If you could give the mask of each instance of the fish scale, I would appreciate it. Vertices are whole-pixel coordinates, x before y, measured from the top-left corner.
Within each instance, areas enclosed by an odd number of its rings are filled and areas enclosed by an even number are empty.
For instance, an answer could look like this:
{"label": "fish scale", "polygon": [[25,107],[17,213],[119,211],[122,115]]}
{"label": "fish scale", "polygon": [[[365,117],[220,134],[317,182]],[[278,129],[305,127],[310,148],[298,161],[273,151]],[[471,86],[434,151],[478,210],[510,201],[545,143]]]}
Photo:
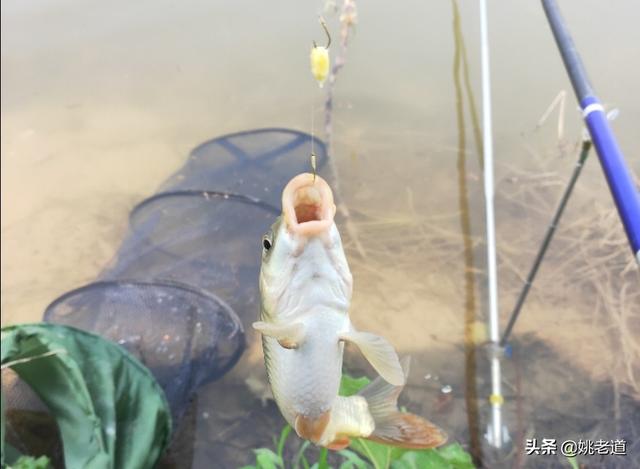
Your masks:
{"label": "fish scale", "polygon": [[[303,321],[307,327],[317,332],[309,337],[297,350],[284,349],[274,338],[263,337],[263,343],[267,365],[267,372],[276,401],[281,396],[288,396],[285,405],[279,406],[287,421],[293,425],[297,414],[315,417],[330,409],[339,389],[344,344],[338,341],[337,331],[344,326],[346,314],[325,310],[308,315]],[[291,370],[301,370],[292,374]]]}

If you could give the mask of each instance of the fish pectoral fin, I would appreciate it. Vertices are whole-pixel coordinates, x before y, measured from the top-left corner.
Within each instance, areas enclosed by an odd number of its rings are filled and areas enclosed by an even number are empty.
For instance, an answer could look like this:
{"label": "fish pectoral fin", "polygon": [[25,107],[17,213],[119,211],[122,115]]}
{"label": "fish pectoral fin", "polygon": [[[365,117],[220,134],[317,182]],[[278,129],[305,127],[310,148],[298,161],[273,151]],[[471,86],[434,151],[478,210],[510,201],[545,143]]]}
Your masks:
{"label": "fish pectoral fin", "polygon": [[273,323],[261,321],[253,322],[253,328],[262,334],[273,338],[277,340],[281,346],[287,349],[294,349],[299,347],[304,338],[305,332],[305,328],[303,323],[299,322],[290,323],[286,324],[282,323]]}
{"label": "fish pectoral fin", "polygon": [[391,344],[383,338],[375,334],[351,330],[340,335],[340,339],[355,344],[373,367],[385,381],[396,386],[400,386],[405,384],[405,376],[397,355],[395,350]]}

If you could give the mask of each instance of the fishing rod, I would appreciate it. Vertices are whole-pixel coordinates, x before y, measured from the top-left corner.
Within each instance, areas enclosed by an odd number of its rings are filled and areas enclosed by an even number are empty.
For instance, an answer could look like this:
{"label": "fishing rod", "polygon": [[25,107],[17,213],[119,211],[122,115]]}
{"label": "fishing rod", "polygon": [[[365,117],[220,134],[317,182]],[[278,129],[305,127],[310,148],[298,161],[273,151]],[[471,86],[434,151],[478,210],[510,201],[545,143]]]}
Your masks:
{"label": "fishing rod", "polygon": [[610,127],[603,106],[595,95],[575,46],[561,16],[555,0],[542,0],[543,6],[582,111],[591,140],[585,140],[576,166],[552,220],[502,338],[498,341],[498,318],[496,260],[495,255],[495,232],[493,198],[493,156],[491,122],[486,0],[480,0],[480,14],[484,142],[483,151],[485,159],[484,180],[486,210],[490,340],[492,346],[491,361],[492,392],[490,399],[492,410],[492,420],[488,433],[490,443],[499,449],[503,442],[503,433],[501,411],[503,400],[500,383],[500,352],[504,347],[516,321],[563,212],[583,167],[593,142],[633,253],[640,265],[640,198],[624,158]]}
{"label": "fishing rod", "polygon": [[[497,271],[494,205],[493,149],[491,103],[488,31],[487,11],[486,0],[480,0],[481,73],[482,79],[482,104],[484,179],[486,233],[489,304],[489,332],[491,344],[497,345],[499,340],[499,321]],[[491,394],[488,399],[491,404],[491,422],[487,434],[489,443],[499,449],[504,441],[502,418],[502,405],[504,401],[501,390],[501,371],[500,354],[496,352],[497,347],[492,347],[493,352],[490,357],[491,377]]]}
{"label": "fishing rod", "polygon": [[[630,246],[640,265],[640,198],[634,184],[629,170],[611,129],[602,105],[596,97],[574,43],[562,18],[556,0],[542,0],[543,6],[576,95],[580,104],[586,125],[598,155],[621,220],[625,229]],[[591,145],[591,141],[585,140],[576,166],[536,257],[500,341],[499,346],[504,347],[507,342],[545,254],[567,202],[579,175]]]}
{"label": "fishing rod", "polygon": [[520,313],[534,280],[538,270],[546,253],[565,208],[587,158],[592,145],[591,140],[585,139],[583,142],[579,157],[571,177],[567,185],[537,254],[532,267],[526,279],[525,284],[517,300],[499,344],[500,347],[505,347],[514,325]]}
{"label": "fishing rod", "polygon": [[583,117],[598,156],[621,221],[625,230],[629,244],[639,265],[640,263],[640,196],[635,186],[629,169],[608,122],[603,106],[596,96],[589,80],[584,66],[582,62],[555,0],[542,0],[542,4],[557,45],[581,108]]}

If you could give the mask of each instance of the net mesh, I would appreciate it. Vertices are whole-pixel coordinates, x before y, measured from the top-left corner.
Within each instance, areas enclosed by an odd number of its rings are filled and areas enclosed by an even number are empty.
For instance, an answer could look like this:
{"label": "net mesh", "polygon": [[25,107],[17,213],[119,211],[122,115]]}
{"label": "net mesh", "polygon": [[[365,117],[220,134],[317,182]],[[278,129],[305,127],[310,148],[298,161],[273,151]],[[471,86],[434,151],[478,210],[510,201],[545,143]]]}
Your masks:
{"label": "net mesh", "polygon": [[[138,204],[131,212],[129,229],[115,256],[92,283],[66,293],[53,301],[44,312],[44,321],[68,325],[98,334],[123,346],[151,370],[164,390],[177,426],[197,388],[220,377],[236,363],[245,348],[244,330],[257,318],[259,307],[258,276],[261,258],[260,238],[279,213],[281,190],[291,177],[309,169],[310,135],[293,130],[273,128],[256,130],[227,135],[205,142],[192,151],[183,167],[165,181],[156,194]],[[3,392],[9,416],[44,410],[32,394],[19,391],[25,387],[16,376],[6,379],[3,372]],[[327,159],[324,143],[316,139],[317,166],[321,171]],[[26,442],[13,442],[24,450]],[[19,418],[12,421],[12,428],[19,424]]]}

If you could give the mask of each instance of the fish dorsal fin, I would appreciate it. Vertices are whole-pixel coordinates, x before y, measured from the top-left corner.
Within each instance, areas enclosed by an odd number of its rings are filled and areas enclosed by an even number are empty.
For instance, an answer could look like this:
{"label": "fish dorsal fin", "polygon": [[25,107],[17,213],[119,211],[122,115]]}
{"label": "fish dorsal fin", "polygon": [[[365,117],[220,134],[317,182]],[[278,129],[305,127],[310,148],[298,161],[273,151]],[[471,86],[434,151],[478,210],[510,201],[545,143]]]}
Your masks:
{"label": "fish dorsal fin", "polygon": [[383,338],[377,335],[365,332],[360,332],[353,329],[341,334],[340,339],[355,344],[373,367],[385,381],[396,386],[404,385],[405,381],[404,373],[395,350],[391,344]]}
{"label": "fish dorsal fin", "polygon": [[253,323],[253,328],[262,334],[273,338],[277,340],[281,346],[287,349],[294,349],[298,348],[304,339],[305,333],[305,327],[303,323],[299,322],[287,323],[275,323],[260,321]]}

